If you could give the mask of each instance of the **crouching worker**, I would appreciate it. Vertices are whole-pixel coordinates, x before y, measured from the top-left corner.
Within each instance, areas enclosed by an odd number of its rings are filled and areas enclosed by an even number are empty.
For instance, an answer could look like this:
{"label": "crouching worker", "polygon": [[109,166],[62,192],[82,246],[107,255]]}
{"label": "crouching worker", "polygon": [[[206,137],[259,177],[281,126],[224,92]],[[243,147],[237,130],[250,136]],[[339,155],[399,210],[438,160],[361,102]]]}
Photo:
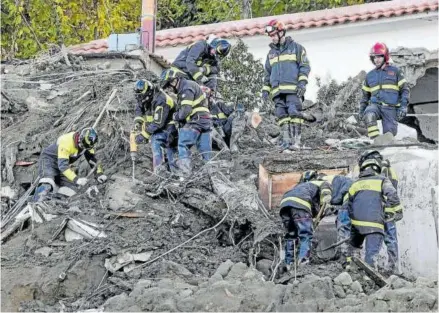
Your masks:
{"label": "crouching worker", "polygon": [[382,167],[381,162],[376,159],[367,159],[361,161],[359,179],[352,184],[349,190],[349,199],[346,203],[347,208],[351,221],[351,240],[350,255],[359,256],[363,242],[366,241],[365,254],[365,262],[375,268],[375,259],[381,248],[384,239],[385,211],[390,210],[394,212],[400,211],[400,200],[394,187],[389,179],[380,175]]}
{"label": "crouching worker", "polygon": [[209,111],[206,97],[199,85],[195,82],[179,77],[175,71],[171,68],[162,79],[162,85],[164,89],[169,88],[178,96],[178,110],[174,114],[173,119],[179,123],[178,146],[178,152],[179,158],[177,166],[180,172],[181,176],[189,176],[191,172],[191,155],[190,150],[195,144],[204,161],[208,161],[211,157],[211,141],[212,119]]}
{"label": "crouching worker", "polygon": [[313,217],[317,215],[321,206],[328,205],[331,199],[331,189],[328,182],[314,180],[318,174],[314,171],[310,171],[305,174],[314,177],[306,177],[307,182],[300,182],[290,190],[283,195],[280,206],[280,215],[284,226],[287,232],[286,236],[285,253],[285,262],[288,269],[293,262],[295,247],[295,239],[298,238],[299,244],[299,249],[297,262],[301,265],[309,264],[310,259],[311,247],[311,243],[313,236]]}
{"label": "crouching worker", "polygon": [[135,112],[134,127],[134,132],[136,132],[136,143],[146,143],[150,138],[153,156],[153,168],[155,173],[165,165],[165,157],[162,150],[165,150],[169,165],[171,171],[175,170],[174,154],[177,150],[176,139],[178,135],[175,121],[171,118],[175,112],[175,104],[173,98],[167,94],[157,86],[146,80],[137,81],[134,89],[137,101]]}
{"label": "crouching worker", "polygon": [[88,179],[84,177],[78,177],[74,171],[69,166],[77,161],[83,154],[92,168],[97,167],[96,172],[96,178],[99,183],[103,183],[108,179],[103,173],[101,165],[97,161],[95,155],[94,147],[98,141],[98,136],[96,132],[93,128],[85,128],[80,132],[71,132],[63,135],[58,138],[57,142],[43,149],[40,156],[38,170],[40,178],[34,197],[34,202],[44,201],[50,193],[68,197],[75,195],[79,187],[86,185]]}

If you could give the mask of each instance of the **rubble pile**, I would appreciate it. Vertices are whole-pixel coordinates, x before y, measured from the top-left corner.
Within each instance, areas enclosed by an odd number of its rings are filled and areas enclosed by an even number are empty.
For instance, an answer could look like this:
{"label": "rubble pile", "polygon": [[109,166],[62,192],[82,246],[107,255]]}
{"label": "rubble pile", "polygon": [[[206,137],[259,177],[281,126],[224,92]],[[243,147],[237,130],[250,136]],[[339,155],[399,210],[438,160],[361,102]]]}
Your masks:
{"label": "rubble pile", "polygon": [[[267,210],[258,197],[256,183],[258,166],[266,156],[272,154],[279,130],[270,114],[262,114],[263,120],[258,128],[247,127],[239,142],[240,152],[237,156],[216,150],[212,160],[204,164],[195,156],[195,171],[189,179],[183,181],[173,176],[153,175],[150,145],[139,146],[140,159],[133,170],[129,154],[129,134],[132,124],[135,101],[132,92],[132,85],[138,78],[158,79],[152,72],[90,67],[82,64],[80,59],[67,59],[78,66],[68,65],[65,58],[58,55],[37,64],[25,64],[29,71],[19,66],[2,77],[2,217],[8,214],[37,176],[37,161],[41,149],[54,142],[60,134],[92,125],[99,117],[97,155],[109,180],[105,185],[97,185],[98,196],[91,198],[84,192],[68,200],[53,199],[32,207],[32,213],[6,238],[2,238],[2,311],[79,311],[89,309],[112,311],[248,311],[253,310],[276,311],[282,310],[373,311],[380,309],[427,311],[437,309],[437,282],[428,280],[410,281],[390,276],[390,283],[381,289],[361,272],[345,273],[339,263],[313,264],[297,271],[297,279],[280,280],[285,270],[281,264],[282,236],[283,230],[276,212]],[[333,132],[320,131],[321,125],[319,121],[305,128],[304,138],[308,138],[310,147],[319,147]],[[89,170],[87,163],[83,161],[76,166],[80,176],[86,176]],[[339,137],[351,137],[352,129],[339,128]]]}

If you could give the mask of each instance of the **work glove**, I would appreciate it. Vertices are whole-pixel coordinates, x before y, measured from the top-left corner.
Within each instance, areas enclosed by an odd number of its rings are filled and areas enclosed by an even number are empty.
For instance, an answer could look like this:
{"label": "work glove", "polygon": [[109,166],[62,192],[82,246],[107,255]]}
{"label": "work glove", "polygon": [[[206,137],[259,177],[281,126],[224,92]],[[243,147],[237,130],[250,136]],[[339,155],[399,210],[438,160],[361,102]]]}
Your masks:
{"label": "work glove", "polygon": [[146,145],[147,141],[147,140],[142,134],[138,134],[137,136],[136,134],[135,140],[137,144],[143,144],[145,143]]}
{"label": "work glove", "polygon": [[101,174],[97,177],[97,181],[102,184],[103,182],[104,184],[107,180],[107,176],[103,174]]}
{"label": "work glove", "polygon": [[94,186],[91,186],[87,189],[86,194],[87,195],[89,199],[93,199],[99,194],[99,190],[98,190],[97,186],[93,185]]}
{"label": "work glove", "polygon": [[304,97],[304,95],[306,91],[306,86],[303,84],[299,84],[297,87],[297,89],[296,94],[298,98],[300,98]]}
{"label": "work glove", "polygon": [[207,83],[209,80],[206,76],[202,76],[199,81],[203,84]]}
{"label": "work glove", "polygon": [[402,107],[398,108],[396,114],[397,112],[397,120],[400,121],[406,116],[407,112],[407,107],[400,106]]}
{"label": "work glove", "polygon": [[264,101],[268,101],[269,99],[269,92],[265,90],[263,91],[262,92],[262,97]]}
{"label": "work glove", "polygon": [[140,122],[136,122],[134,126],[134,131],[141,131],[142,127],[142,123]]}
{"label": "work glove", "polygon": [[323,195],[322,202],[324,205],[325,203],[328,208],[330,206],[331,196],[332,195],[325,195],[324,197]]}
{"label": "work glove", "polygon": [[79,178],[78,178],[76,183],[78,184],[76,185],[82,186],[86,185],[88,181],[88,179],[83,177]]}

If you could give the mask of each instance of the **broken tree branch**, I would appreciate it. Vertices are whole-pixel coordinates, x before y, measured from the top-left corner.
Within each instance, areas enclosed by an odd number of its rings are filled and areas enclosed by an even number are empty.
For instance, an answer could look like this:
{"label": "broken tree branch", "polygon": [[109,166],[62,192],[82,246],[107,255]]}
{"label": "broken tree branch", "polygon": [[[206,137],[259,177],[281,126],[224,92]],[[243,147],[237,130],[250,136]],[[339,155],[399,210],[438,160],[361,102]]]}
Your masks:
{"label": "broken tree branch", "polygon": [[92,127],[93,127],[95,130],[103,116],[106,111],[106,109],[110,103],[114,100],[117,90],[117,88],[114,88],[108,100],[102,109],[98,117]]}

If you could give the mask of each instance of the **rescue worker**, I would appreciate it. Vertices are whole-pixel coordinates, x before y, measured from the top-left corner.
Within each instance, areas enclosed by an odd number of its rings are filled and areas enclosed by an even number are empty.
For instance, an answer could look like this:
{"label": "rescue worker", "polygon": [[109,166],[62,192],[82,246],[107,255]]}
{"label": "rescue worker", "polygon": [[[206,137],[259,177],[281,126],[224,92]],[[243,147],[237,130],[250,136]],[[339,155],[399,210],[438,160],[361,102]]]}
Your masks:
{"label": "rescue worker", "polygon": [[212,131],[212,138],[220,149],[224,149],[228,150],[230,145],[230,141],[232,130],[232,124],[234,116],[232,113],[234,112],[234,107],[232,103],[226,103],[217,92],[217,97],[209,99],[209,110],[212,116],[214,131]]}
{"label": "rescue worker", "polygon": [[[402,219],[403,215],[403,211],[402,206],[398,206],[397,209],[392,209],[386,206],[384,214],[385,215],[384,232],[384,242],[387,248],[388,260],[388,267],[391,272],[397,272],[399,260],[399,253],[397,233],[396,222]],[[359,164],[369,159],[374,159],[380,162],[382,166],[381,171],[381,175],[388,178],[391,182],[394,188],[397,190],[399,180],[395,171],[390,165],[390,160],[383,160],[383,157],[379,151],[370,149],[363,152],[360,157]]]}
{"label": "rescue worker", "polygon": [[377,125],[377,120],[382,119],[383,134],[390,132],[394,137],[397,133],[398,122],[406,116],[409,99],[409,86],[402,72],[398,67],[389,64],[389,51],[387,46],[383,43],[375,43],[371,49],[369,56],[372,63],[374,64],[375,68],[367,74],[362,89],[363,94],[360,103],[359,116],[360,120],[364,120],[367,126],[369,139],[373,139],[380,135]]}
{"label": "rescue worker", "polygon": [[[331,190],[330,185],[326,182],[313,180],[309,177],[306,177],[307,182],[300,182],[290,190],[284,194],[280,204],[280,214],[282,221],[287,233],[285,237],[286,241],[285,246],[285,261],[288,270],[293,260],[293,256],[295,245],[295,239],[298,238],[299,242],[299,250],[297,262],[301,265],[308,264],[310,260],[311,244],[313,236],[313,217],[317,216],[321,206],[330,204]],[[315,175],[315,171],[310,171],[308,175]]]}
{"label": "rescue worker", "polygon": [[178,151],[179,159],[177,165],[183,176],[189,176],[191,172],[191,157],[190,150],[192,146],[196,145],[199,152],[205,161],[211,159],[211,141],[212,119],[209,111],[206,97],[199,85],[195,82],[178,76],[174,70],[170,69],[166,74],[162,82],[163,88],[171,88],[177,96],[178,108],[172,118],[179,124],[178,145]]}
{"label": "rescue worker", "polygon": [[98,141],[98,135],[94,129],[87,127],[78,132],[70,132],[59,137],[55,143],[43,149],[40,156],[38,171],[40,179],[33,198],[34,202],[44,201],[48,196],[50,192],[61,196],[70,197],[76,194],[78,188],[87,184],[88,180],[86,177],[80,177],[69,167],[83,155],[84,155],[90,166],[96,169],[95,177],[99,183],[103,183],[107,181],[107,176],[103,174],[102,166],[98,163],[95,154],[94,148]]}
{"label": "rescue worker", "polygon": [[231,49],[231,45],[226,39],[217,38],[213,35],[211,35],[205,40],[200,40],[190,45],[180,52],[172,64],[171,69],[179,76],[188,79],[192,79],[202,85],[206,86],[215,92],[217,88],[217,76],[220,72],[220,61],[228,55]]}
{"label": "rescue worker", "polygon": [[266,102],[270,96],[275,104],[275,114],[277,118],[277,123],[281,127],[280,146],[282,151],[286,149],[299,150],[301,143],[301,131],[303,120],[302,105],[310,71],[310,65],[305,48],[290,37],[285,37],[286,31],[285,26],[282,21],[272,20],[265,26],[265,33],[271,37],[270,51],[267,56],[265,64],[265,73],[264,86],[262,92],[262,97]]}
{"label": "rescue worker", "polygon": [[139,133],[136,137],[136,143],[146,143],[150,138],[153,157],[153,164],[154,172],[159,171],[165,163],[165,157],[162,150],[166,151],[166,156],[168,160],[170,171],[176,170],[174,159],[174,155],[177,151],[177,146],[176,142],[177,136],[177,131],[176,124],[172,117],[175,112],[175,104],[173,98],[167,94],[156,85],[147,80],[138,80],[135,84],[134,90],[137,101],[135,111],[134,130]]}
{"label": "rescue worker", "polygon": [[359,178],[351,186],[349,190],[349,198],[345,205],[351,220],[351,231],[350,254],[358,256],[364,240],[366,241],[365,254],[365,260],[370,266],[375,267],[375,259],[380,250],[384,238],[385,210],[396,211],[400,211],[400,201],[396,190],[389,179],[380,175],[382,167],[380,160],[370,159],[360,160],[360,171]]}
{"label": "rescue worker", "polygon": [[[351,224],[348,211],[346,209],[343,205],[344,202],[348,201],[348,193],[349,189],[353,182],[352,179],[343,175],[328,175],[321,173],[317,176],[319,180],[327,181],[331,186],[332,191],[332,195],[330,203],[331,205],[330,210],[337,214],[336,222],[337,234],[337,242],[341,241],[350,237],[351,229]],[[344,243],[339,246],[339,252],[342,256],[342,260],[345,261],[348,256],[348,243]]]}

